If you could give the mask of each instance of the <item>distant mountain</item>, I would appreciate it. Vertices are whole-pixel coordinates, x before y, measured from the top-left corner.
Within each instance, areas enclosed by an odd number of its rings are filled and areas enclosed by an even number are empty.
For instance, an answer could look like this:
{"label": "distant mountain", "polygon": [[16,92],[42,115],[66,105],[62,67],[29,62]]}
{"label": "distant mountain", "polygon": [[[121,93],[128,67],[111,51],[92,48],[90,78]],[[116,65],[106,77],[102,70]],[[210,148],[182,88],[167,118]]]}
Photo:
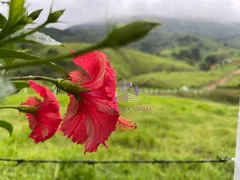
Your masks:
{"label": "distant mountain", "polygon": [[[240,36],[240,24],[223,24],[214,22],[200,21],[187,20],[172,18],[149,16],[145,17],[141,16],[136,17],[124,18],[116,20],[116,22],[121,23],[125,23],[133,21],[137,19],[143,19],[148,20],[159,21],[163,23],[162,25],[155,29],[146,37],[142,40],[132,45],[130,47],[143,51],[150,52],[154,53],[171,45],[174,39],[188,35],[189,36],[196,36],[205,38],[209,38],[213,40],[218,41],[222,43],[227,43],[231,46],[235,46],[237,44],[236,41],[231,41]],[[60,30],[52,28],[47,28],[42,31],[60,41],[69,42],[86,42],[90,43],[97,42],[103,39],[107,33],[110,26],[105,22],[97,22],[95,23],[90,23],[74,26],[69,28],[65,30]]]}
{"label": "distant mountain", "polygon": [[72,37],[76,36],[76,34],[71,32],[72,31],[66,30],[61,30],[54,28],[46,28],[40,31],[46,34],[59,41],[64,41],[66,36],[67,38],[68,36]]}

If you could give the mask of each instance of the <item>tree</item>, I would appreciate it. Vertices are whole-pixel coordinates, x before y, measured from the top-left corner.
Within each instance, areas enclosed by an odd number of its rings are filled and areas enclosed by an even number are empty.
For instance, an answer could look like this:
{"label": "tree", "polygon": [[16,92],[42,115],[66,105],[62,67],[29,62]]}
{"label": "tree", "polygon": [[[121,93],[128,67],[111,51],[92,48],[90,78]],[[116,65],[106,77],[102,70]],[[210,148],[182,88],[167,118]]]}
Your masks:
{"label": "tree", "polygon": [[191,51],[190,49],[192,56],[192,58],[197,61],[199,61],[201,58],[201,53],[199,48],[195,47],[193,47],[192,49],[191,47]]}
{"label": "tree", "polygon": [[210,69],[210,65],[208,63],[204,62],[203,62],[199,64],[199,69],[205,71],[211,70]]}
{"label": "tree", "polygon": [[205,62],[209,64],[210,65],[216,64],[218,62],[218,58],[214,55],[210,55],[205,58]]}

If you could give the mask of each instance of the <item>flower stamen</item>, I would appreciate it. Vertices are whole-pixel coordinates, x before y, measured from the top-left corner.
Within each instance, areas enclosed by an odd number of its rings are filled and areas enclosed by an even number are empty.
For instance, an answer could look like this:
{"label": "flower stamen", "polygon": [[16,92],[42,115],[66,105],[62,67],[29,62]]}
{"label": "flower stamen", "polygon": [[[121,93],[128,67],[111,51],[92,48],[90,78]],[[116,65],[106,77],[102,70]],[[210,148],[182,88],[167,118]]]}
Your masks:
{"label": "flower stamen", "polygon": [[117,129],[118,128],[124,131],[129,130],[129,129],[132,130],[136,129],[137,127],[136,123],[132,122],[131,123],[132,119],[131,118],[125,117],[119,117],[117,125]]}

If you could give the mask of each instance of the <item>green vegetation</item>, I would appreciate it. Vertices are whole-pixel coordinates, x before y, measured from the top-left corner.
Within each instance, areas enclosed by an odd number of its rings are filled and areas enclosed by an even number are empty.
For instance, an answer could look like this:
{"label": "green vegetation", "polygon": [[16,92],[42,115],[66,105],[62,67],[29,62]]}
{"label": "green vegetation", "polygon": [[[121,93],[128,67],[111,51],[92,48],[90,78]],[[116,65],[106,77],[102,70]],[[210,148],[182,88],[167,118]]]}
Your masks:
{"label": "green vegetation", "polygon": [[[216,88],[216,84],[222,84],[227,81],[237,67],[233,65],[225,65],[231,61],[224,60],[236,58],[240,56],[239,52],[232,46],[238,46],[238,42],[231,40],[240,33],[234,25],[223,25],[216,23],[186,21],[179,24],[177,20],[163,18],[165,26],[154,30],[148,37],[138,42],[134,41],[141,38],[151,29],[156,26],[156,23],[137,21],[120,28],[113,29],[102,43],[86,48],[91,44],[101,40],[106,34],[108,28],[102,24],[91,24],[72,27],[66,30],[43,29],[47,24],[57,22],[64,10],[50,12],[46,21],[35,29],[27,30],[22,30],[36,20],[41,13],[41,9],[29,14],[25,11],[24,0],[10,0],[8,18],[0,14],[0,40],[2,69],[7,71],[1,72],[2,76],[10,77],[14,75],[41,75],[59,77],[60,75],[44,63],[65,59],[72,56],[71,54],[60,56],[72,49],[76,50],[84,48],[73,55],[105,47],[116,48],[134,42],[126,48],[133,48],[137,50],[123,49],[112,50],[104,49],[116,71],[118,79],[126,78],[143,88],[148,87],[167,92],[166,94],[155,96],[146,95],[140,91],[139,101],[134,103],[119,103],[122,116],[131,117],[138,127],[135,131],[122,132],[117,129],[110,137],[108,142],[109,150],[100,145],[98,152],[84,155],[83,150],[83,145],[77,145],[67,139],[58,131],[54,137],[43,143],[35,144],[28,136],[30,132],[29,123],[24,114],[11,110],[2,110],[1,115],[0,126],[10,131],[0,131],[0,153],[2,158],[46,160],[174,160],[185,160],[218,159],[218,157],[234,157],[236,144],[236,135],[238,106],[214,103],[205,99],[236,104],[240,94],[237,76],[223,87]],[[165,165],[149,164],[100,164],[94,165],[72,164],[30,164],[7,162],[0,162],[1,179],[54,180],[109,179],[161,179],[174,180],[197,179],[201,180],[210,179],[232,179],[233,173],[233,163],[209,164],[184,164],[180,165],[172,164]],[[21,93],[0,100],[1,104],[11,107],[18,105],[34,93],[32,89],[26,93]],[[42,29],[67,44],[55,47],[24,44],[19,44],[15,48],[15,43],[33,42],[48,45],[59,45],[62,44],[41,33],[34,33]],[[79,68],[69,59],[65,61],[56,62],[64,69],[59,68],[62,74]],[[14,89],[9,86],[10,78],[1,77],[2,85],[1,97],[13,93]],[[58,96],[61,107],[61,114],[64,115],[69,101],[67,94],[59,92]],[[35,100],[36,105],[30,108],[33,114],[39,101]],[[192,88],[190,94],[187,88],[180,88],[185,85]],[[12,122],[14,129],[12,134],[12,125],[5,122]],[[78,43],[78,41],[88,42],[89,44]],[[23,88],[26,84],[17,83]],[[100,94],[95,93],[95,100]],[[32,57],[34,55],[45,58]],[[30,67],[38,64],[42,66]],[[199,68],[205,71],[198,71],[197,67]],[[29,53],[22,52],[17,50],[23,50]],[[32,99],[29,105],[34,104]]]}
{"label": "green vegetation", "polygon": [[210,70],[212,65],[219,64],[224,64],[226,60],[231,59],[233,59],[239,57],[239,54],[238,49],[231,47],[226,44],[217,42],[206,38],[190,36],[185,36],[177,39],[171,43],[171,46],[167,47],[164,49],[160,50],[157,54],[164,57],[173,58],[176,60],[185,61],[190,64],[195,65],[193,64],[197,64],[201,70]]}
{"label": "green vegetation", "polygon": [[214,70],[206,72],[201,71],[185,72],[163,72],[151,73],[138,76],[135,77],[131,79],[132,82],[141,86],[152,87],[167,89],[172,89],[179,88],[183,86],[191,87],[193,88],[205,86],[211,82],[216,80],[220,78],[227,73],[232,71],[237,67],[232,65],[228,65],[223,68],[224,69],[221,68]]}
{"label": "green vegetation", "polygon": [[[176,62],[175,60],[168,58],[164,58],[153,55],[132,50],[121,49],[116,51],[109,49],[103,51],[105,51],[108,56],[111,63],[114,67],[117,72],[118,78],[128,78],[139,74],[153,72],[157,72],[165,70],[174,71],[186,71],[193,70],[193,67],[183,62]],[[60,46],[53,47],[51,46],[46,47],[32,46],[22,45],[22,48],[27,49],[27,48],[31,49],[31,53],[33,53],[41,57],[46,56],[55,56],[61,53],[67,52],[73,49],[79,49],[88,46],[88,44],[80,43],[64,43],[64,47]],[[56,73],[53,73],[51,68],[44,66],[40,68],[29,68],[22,70],[20,69],[16,71],[15,70],[15,74],[33,74],[52,75],[56,75]],[[60,61],[58,64],[68,71],[70,71],[77,68],[75,67],[70,59],[65,61]]]}
{"label": "green vegetation", "polygon": [[226,83],[222,86],[224,87],[235,88],[238,88],[239,90],[240,84],[240,75],[238,74],[236,75]]}
{"label": "green vegetation", "polygon": [[[228,156],[233,157],[235,152],[235,142],[237,122],[237,115],[238,107],[229,105],[218,104],[205,101],[198,101],[172,97],[162,97],[140,96],[140,103],[128,104],[128,106],[152,106],[151,112],[123,112],[123,115],[129,116],[137,123],[138,127],[135,131],[122,132],[118,130],[112,134],[108,142],[109,148],[107,151],[102,145],[96,153],[83,155],[83,146],[74,144],[59,133],[49,140],[43,143],[34,144],[32,140],[27,137],[30,132],[27,121],[24,115],[12,110],[5,110],[1,112],[2,118],[11,121],[15,127],[12,138],[5,130],[0,132],[2,138],[0,142],[1,147],[0,152],[2,157],[34,159],[82,160],[136,160],[159,159],[197,160],[202,159],[217,159],[217,156],[223,157]],[[39,164],[21,164],[15,167],[15,163],[0,163],[2,179],[24,179],[29,180],[56,179],[60,180],[71,179],[126,179],[160,179],[175,180],[196,179],[200,180],[211,179],[231,179],[233,170],[233,163],[219,164],[164,165],[151,164],[147,165],[128,165],[124,164],[112,165],[85,165],[77,164],[73,165]],[[27,98],[30,94],[21,94],[21,95],[9,97],[6,102],[11,105],[19,104],[23,100]],[[62,114],[64,114],[68,101],[66,95],[58,95],[62,108]]]}
{"label": "green vegetation", "polygon": [[166,48],[159,51],[160,54],[164,56],[164,55],[166,56],[173,55],[173,53],[178,53],[182,50],[189,50],[192,48],[197,48],[202,51],[202,53],[208,52],[209,51],[213,51],[215,52],[221,49],[226,48],[225,46],[217,42],[210,39],[200,37],[190,36],[181,36],[177,38],[172,42],[171,46],[167,47]]}

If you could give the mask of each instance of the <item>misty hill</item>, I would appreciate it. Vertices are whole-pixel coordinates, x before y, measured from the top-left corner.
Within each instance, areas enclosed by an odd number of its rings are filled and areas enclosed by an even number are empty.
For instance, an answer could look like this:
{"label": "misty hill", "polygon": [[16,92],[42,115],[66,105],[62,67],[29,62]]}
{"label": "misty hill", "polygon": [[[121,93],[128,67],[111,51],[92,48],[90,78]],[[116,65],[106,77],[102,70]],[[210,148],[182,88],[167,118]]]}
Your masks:
{"label": "misty hill", "polygon": [[[206,38],[222,43],[226,43],[230,46],[236,46],[236,42],[235,38],[240,36],[240,24],[223,24],[214,22],[202,21],[185,20],[181,19],[150,16],[146,17],[139,16],[135,17],[116,20],[118,24],[122,23],[126,23],[138,19],[143,19],[148,20],[159,21],[164,24],[155,29],[146,37],[142,40],[132,45],[130,47],[143,51],[150,52],[154,53],[171,45],[176,38],[183,37],[187,35]],[[65,30],[60,30],[52,28],[50,29],[45,29],[42,31],[60,41],[69,42],[84,42],[91,43],[99,41],[103,39],[113,23],[103,22],[97,22],[95,23],[90,23],[74,26],[71,27]]]}

